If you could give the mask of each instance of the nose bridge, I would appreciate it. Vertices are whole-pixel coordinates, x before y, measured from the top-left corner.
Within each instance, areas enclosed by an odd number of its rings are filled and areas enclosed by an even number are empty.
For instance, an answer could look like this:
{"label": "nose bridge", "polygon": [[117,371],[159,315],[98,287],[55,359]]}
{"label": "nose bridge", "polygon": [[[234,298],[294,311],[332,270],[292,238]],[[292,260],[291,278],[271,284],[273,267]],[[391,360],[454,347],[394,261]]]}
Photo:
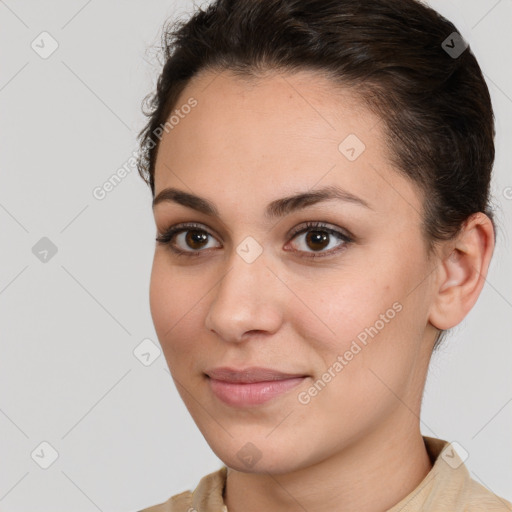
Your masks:
{"label": "nose bridge", "polygon": [[245,332],[254,330],[273,332],[278,329],[281,321],[282,312],[280,307],[278,287],[282,285],[271,270],[267,267],[268,261],[252,240],[244,240],[233,252],[229,260],[227,271],[213,291],[215,297],[210,304],[207,316],[205,320],[207,328],[216,332],[219,336],[227,341],[241,341]]}

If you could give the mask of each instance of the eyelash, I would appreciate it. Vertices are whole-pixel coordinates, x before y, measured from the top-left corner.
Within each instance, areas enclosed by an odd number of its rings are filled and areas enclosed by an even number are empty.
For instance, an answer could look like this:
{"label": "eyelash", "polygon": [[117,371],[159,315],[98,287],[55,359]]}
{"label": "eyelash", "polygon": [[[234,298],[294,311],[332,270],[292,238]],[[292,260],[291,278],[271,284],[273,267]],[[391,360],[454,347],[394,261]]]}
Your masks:
{"label": "eyelash", "polygon": [[[303,251],[296,251],[305,253],[307,258],[319,258],[333,255],[344,248],[348,244],[354,241],[352,237],[338,230],[333,229],[320,222],[307,222],[296,229],[290,234],[291,240],[301,234],[315,230],[329,233],[341,239],[344,243],[337,247],[326,252],[319,253]],[[203,228],[201,224],[190,223],[176,225],[171,227],[157,237],[156,240],[159,244],[167,245],[172,252],[178,256],[193,257],[201,256],[201,253],[206,252],[205,250],[197,250],[185,251],[178,249],[171,243],[174,237],[179,234],[191,230],[196,230],[200,232],[205,233],[209,236],[214,237],[213,235]]]}

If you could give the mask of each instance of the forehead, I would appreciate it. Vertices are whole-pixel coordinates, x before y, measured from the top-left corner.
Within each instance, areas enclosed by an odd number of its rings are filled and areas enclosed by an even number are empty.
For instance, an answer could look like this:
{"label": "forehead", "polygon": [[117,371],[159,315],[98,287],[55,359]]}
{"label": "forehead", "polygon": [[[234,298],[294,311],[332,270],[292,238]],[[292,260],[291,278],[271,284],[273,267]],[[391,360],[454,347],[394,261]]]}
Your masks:
{"label": "forehead", "polygon": [[[362,99],[353,87],[337,85],[319,72],[311,70],[303,70],[293,73],[282,71],[268,71],[257,76],[239,76],[228,70],[205,71],[194,77],[184,90],[176,102],[175,109],[179,110],[192,96],[197,100],[198,105],[190,114],[190,118],[196,118],[198,113],[202,114],[202,120],[213,116],[234,126],[248,126],[249,122],[266,124],[269,130],[271,122],[277,127],[285,130],[285,134],[298,133],[310,134],[314,131],[328,137],[351,126],[362,131],[368,125],[373,126],[381,120],[366,108]],[[225,126],[218,124],[217,129],[222,130]]]}
{"label": "forehead", "polygon": [[[198,75],[182,92],[173,111],[180,121],[162,136],[155,166],[155,192],[167,186],[177,186],[207,195],[210,188],[212,198],[219,194],[244,195],[248,201],[265,198],[266,203],[280,190],[282,194],[331,184],[339,185],[371,202],[391,203],[397,199],[397,189],[407,188],[402,193],[415,195],[417,191],[390,165],[383,122],[365,106],[354,90],[338,86],[318,73],[307,71],[296,73],[273,72],[257,78],[242,78],[231,73],[209,71]],[[191,109],[182,107],[192,100],[197,104]]]}

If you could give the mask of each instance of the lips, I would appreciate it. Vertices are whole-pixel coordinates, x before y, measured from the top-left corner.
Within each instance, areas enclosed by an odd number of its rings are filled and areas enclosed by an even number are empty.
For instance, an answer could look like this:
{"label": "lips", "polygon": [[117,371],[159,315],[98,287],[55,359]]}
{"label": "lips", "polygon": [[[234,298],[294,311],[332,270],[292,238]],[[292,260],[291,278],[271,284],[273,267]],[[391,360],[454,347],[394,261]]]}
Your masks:
{"label": "lips", "polygon": [[205,371],[207,376],[210,389],[215,396],[224,403],[230,406],[239,407],[258,406],[285,393],[303,382],[309,376],[298,373],[287,373],[272,369],[259,367],[253,367],[241,369],[223,367]]}
{"label": "lips", "polygon": [[239,383],[249,383],[282,380],[306,376],[305,374],[297,373],[286,373],[268,368],[260,367],[248,367],[240,370],[228,367],[222,367],[209,370],[205,372],[210,378],[226,382]]}

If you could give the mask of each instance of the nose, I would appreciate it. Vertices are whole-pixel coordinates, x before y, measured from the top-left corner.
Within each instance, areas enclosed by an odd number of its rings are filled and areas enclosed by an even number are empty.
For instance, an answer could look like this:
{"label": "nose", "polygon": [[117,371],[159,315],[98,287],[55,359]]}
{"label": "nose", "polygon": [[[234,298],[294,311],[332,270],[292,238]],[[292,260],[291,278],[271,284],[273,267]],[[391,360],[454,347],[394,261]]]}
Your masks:
{"label": "nose", "polygon": [[245,340],[249,334],[260,333],[271,334],[277,332],[282,323],[285,286],[267,264],[263,254],[251,263],[247,262],[236,253],[234,253],[227,271],[212,292],[214,296],[205,319],[205,325],[208,330],[213,331],[224,341],[233,342],[240,342]]}

